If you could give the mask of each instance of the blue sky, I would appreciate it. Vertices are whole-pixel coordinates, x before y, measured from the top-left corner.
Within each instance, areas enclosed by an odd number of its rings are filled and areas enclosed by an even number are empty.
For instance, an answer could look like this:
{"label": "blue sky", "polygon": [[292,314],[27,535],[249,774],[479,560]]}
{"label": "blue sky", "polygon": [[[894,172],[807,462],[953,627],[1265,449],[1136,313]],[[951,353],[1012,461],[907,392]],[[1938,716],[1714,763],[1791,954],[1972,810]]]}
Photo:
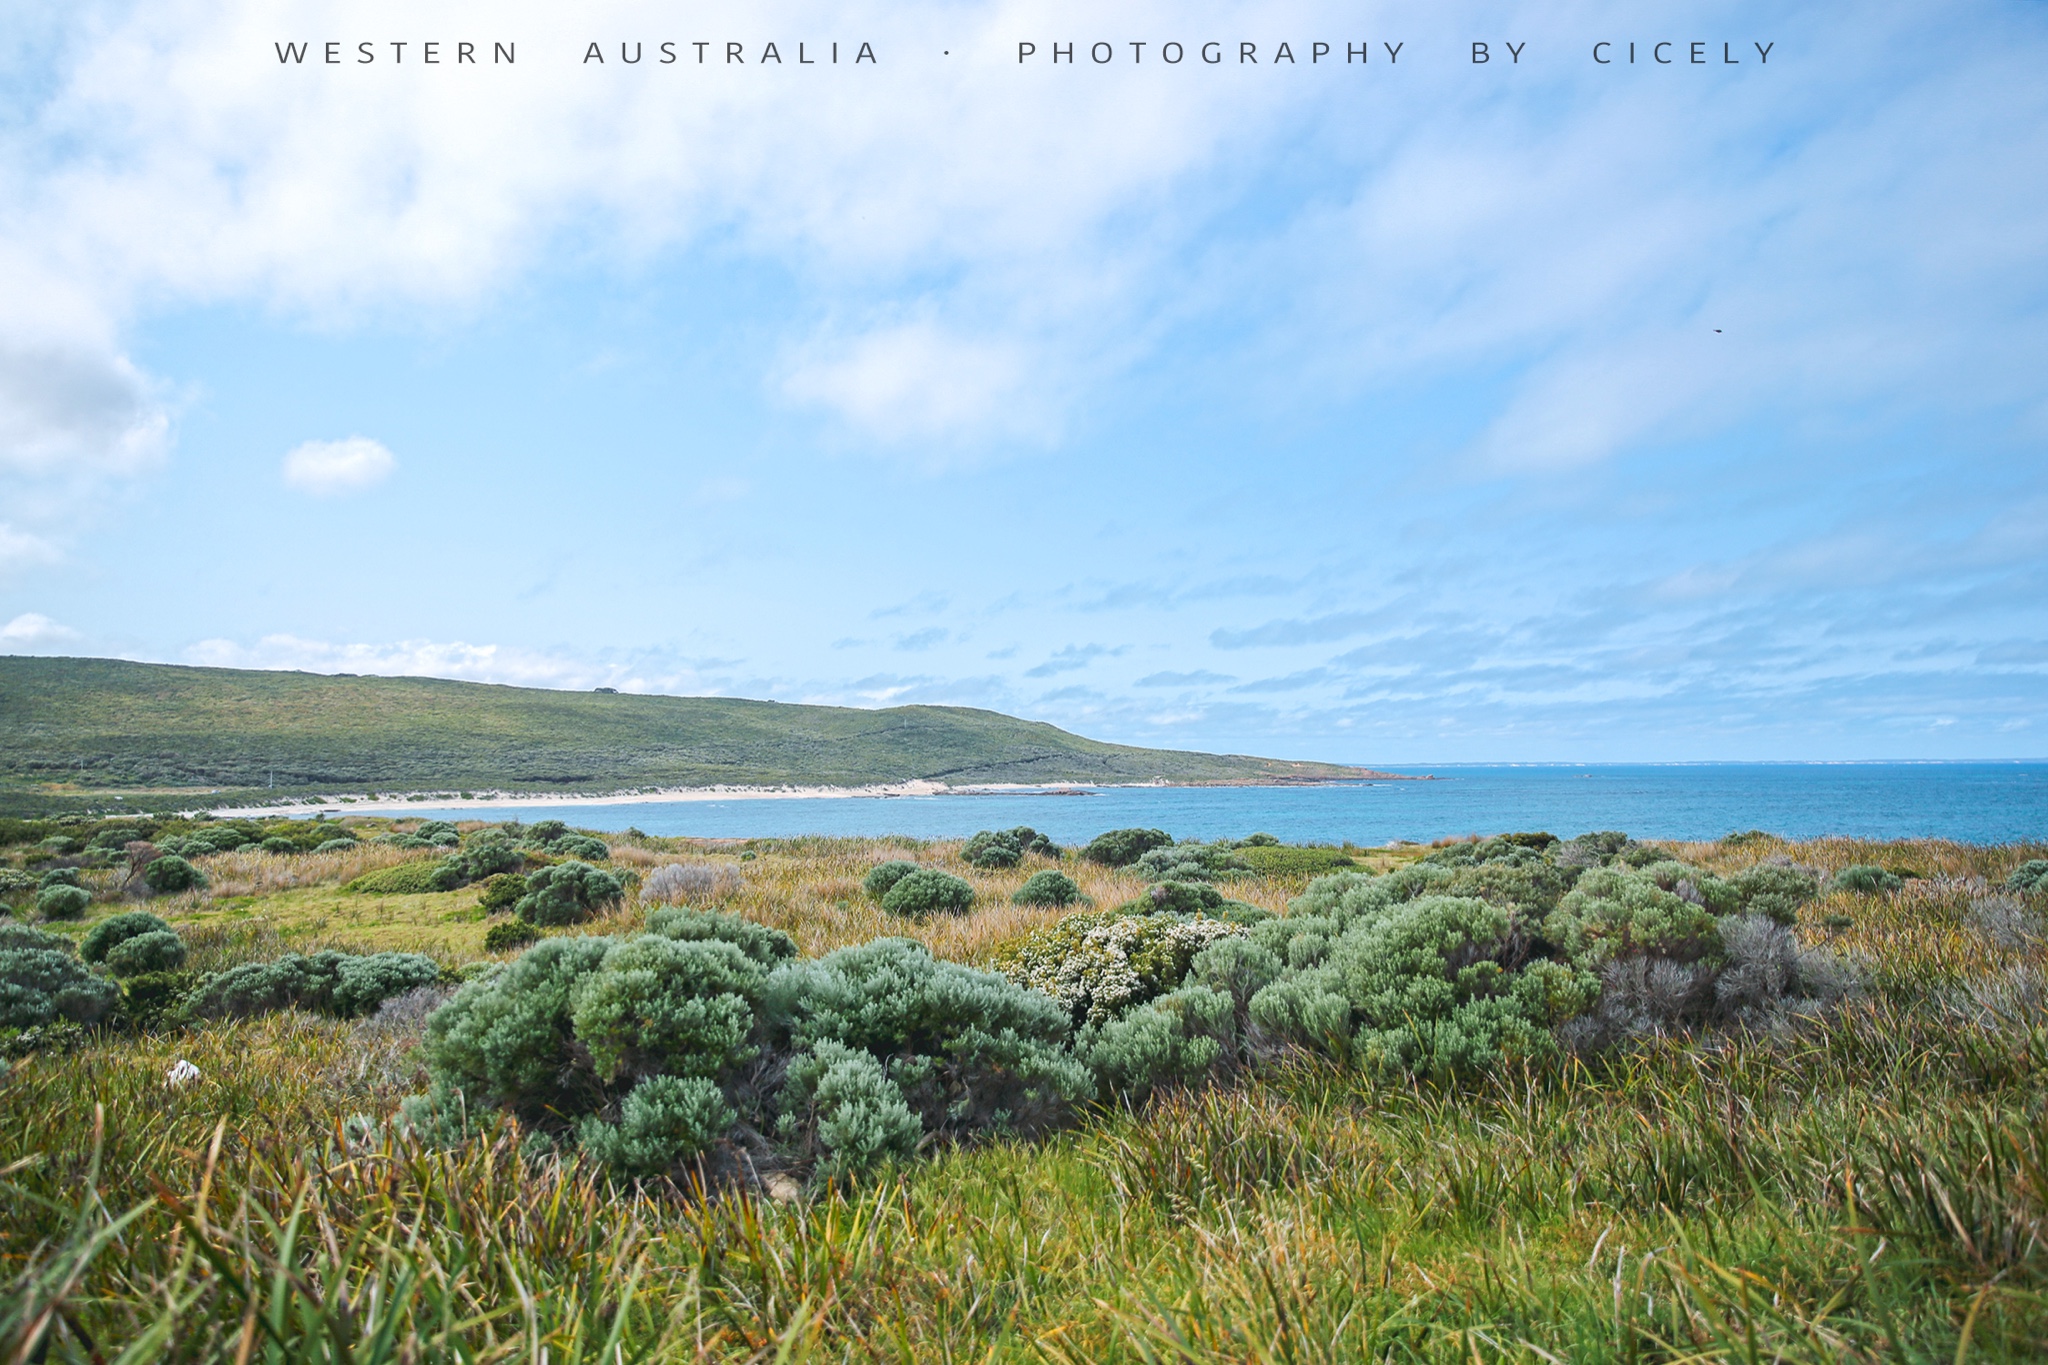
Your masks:
{"label": "blue sky", "polygon": [[[1366,762],[2043,756],[2048,741],[2048,5],[1442,4],[597,4],[242,3],[11,6],[0,33],[0,649],[877,705],[916,701],[986,706],[1127,742]],[[874,65],[762,66],[768,41],[874,45]],[[514,68],[421,66],[419,42],[516,41]],[[374,65],[279,65],[275,41],[377,41]],[[1366,66],[1307,61],[1314,41],[1375,43]],[[685,61],[621,65],[618,44],[666,41]]]}

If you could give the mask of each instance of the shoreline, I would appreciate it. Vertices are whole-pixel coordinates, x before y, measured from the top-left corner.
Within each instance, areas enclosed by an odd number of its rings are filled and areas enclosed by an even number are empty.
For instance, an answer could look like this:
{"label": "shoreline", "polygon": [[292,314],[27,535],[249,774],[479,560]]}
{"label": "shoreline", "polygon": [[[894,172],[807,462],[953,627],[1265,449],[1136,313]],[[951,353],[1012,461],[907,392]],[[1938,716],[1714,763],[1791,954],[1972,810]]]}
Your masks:
{"label": "shoreline", "polygon": [[1354,778],[1265,781],[1102,783],[1007,783],[952,785],[924,780],[847,787],[810,785],[776,787],[724,786],[659,789],[651,792],[590,794],[514,793],[437,796],[416,800],[403,796],[370,798],[358,795],[229,807],[194,806],[192,811],[208,811],[218,818],[257,818],[282,814],[296,816],[388,815],[429,810],[447,810],[665,804],[737,800],[896,799],[967,795],[1087,796],[1101,791],[1187,787],[1288,787],[1398,781],[1432,781],[1430,776],[1364,772]]}

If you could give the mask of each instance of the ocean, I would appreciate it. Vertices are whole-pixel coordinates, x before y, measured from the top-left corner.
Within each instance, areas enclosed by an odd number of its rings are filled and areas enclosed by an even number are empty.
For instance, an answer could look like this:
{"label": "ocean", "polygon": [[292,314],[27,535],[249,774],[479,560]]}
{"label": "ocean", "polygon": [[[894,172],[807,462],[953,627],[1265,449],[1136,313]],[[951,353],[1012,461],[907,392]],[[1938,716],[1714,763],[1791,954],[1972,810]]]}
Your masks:
{"label": "ocean", "polygon": [[1212,839],[1267,832],[1288,842],[1379,844],[1541,829],[1566,837],[1591,830],[1618,829],[1642,838],[1709,839],[1753,828],[1797,839],[1841,835],[1880,839],[1935,837],[1980,843],[2048,839],[2048,762],[1959,763],[1610,764],[1606,765],[1448,765],[1426,770],[1434,779],[1280,787],[1121,787],[917,797],[828,797],[469,808],[447,812],[425,804],[406,813],[465,819],[559,819],[589,829],[717,838],[900,834],[928,838],[960,838],[981,829],[1029,825],[1063,843],[1078,844],[1109,828],[1161,827],[1178,838]]}

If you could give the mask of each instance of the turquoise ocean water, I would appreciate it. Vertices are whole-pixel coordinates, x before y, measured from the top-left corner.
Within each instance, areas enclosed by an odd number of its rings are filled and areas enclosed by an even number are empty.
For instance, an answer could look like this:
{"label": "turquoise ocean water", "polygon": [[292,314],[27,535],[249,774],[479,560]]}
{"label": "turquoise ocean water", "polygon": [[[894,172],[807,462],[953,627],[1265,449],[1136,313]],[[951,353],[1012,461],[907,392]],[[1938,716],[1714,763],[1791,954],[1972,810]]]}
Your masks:
{"label": "turquoise ocean water", "polygon": [[470,809],[446,813],[422,804],[417,813],[473,819],[563,819],[579,827],[701,837],[780,837],[808,834],[961,837],[983,828],[1029,825],[1064,843],[1079,843],[1106,829],[1130,826],[1160,827],[1179,838],[1241,837],[1261,830],[1291,842],[1353,842],[1363,845],[1542,828],[1562,836],[1613,828],[1646,838],[1709,839],[1752,827],[1795,838],[1842,835],[1876,838],[1935,837],[1987,843],[2048,839],[2048,762],[1891,764],[1453,765],[1428,769],[1434,780],[1285,787],[1084,789],[1085,794],[1016,793],[884,798],[817,798]]}

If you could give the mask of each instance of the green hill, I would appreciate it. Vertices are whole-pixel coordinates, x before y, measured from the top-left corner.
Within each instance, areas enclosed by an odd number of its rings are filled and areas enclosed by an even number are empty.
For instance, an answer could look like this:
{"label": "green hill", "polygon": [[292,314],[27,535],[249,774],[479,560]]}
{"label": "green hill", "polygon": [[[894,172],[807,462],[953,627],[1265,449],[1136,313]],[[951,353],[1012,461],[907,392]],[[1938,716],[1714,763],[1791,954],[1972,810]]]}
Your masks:
{"label": "green hill", "polygon": [[743,700],[556,691],[451,681],[186,667],[94,659],[0,657],[0,790],[18,795],[182,789],[306,792],[486,789],[577,792],[711,785],[860,785],[921,779],[948,783],[1313,781],[1361,776],[1359,768],[1122,746],[1092,741],[1044,724],[965,707],[915,706],[870,710]]}

